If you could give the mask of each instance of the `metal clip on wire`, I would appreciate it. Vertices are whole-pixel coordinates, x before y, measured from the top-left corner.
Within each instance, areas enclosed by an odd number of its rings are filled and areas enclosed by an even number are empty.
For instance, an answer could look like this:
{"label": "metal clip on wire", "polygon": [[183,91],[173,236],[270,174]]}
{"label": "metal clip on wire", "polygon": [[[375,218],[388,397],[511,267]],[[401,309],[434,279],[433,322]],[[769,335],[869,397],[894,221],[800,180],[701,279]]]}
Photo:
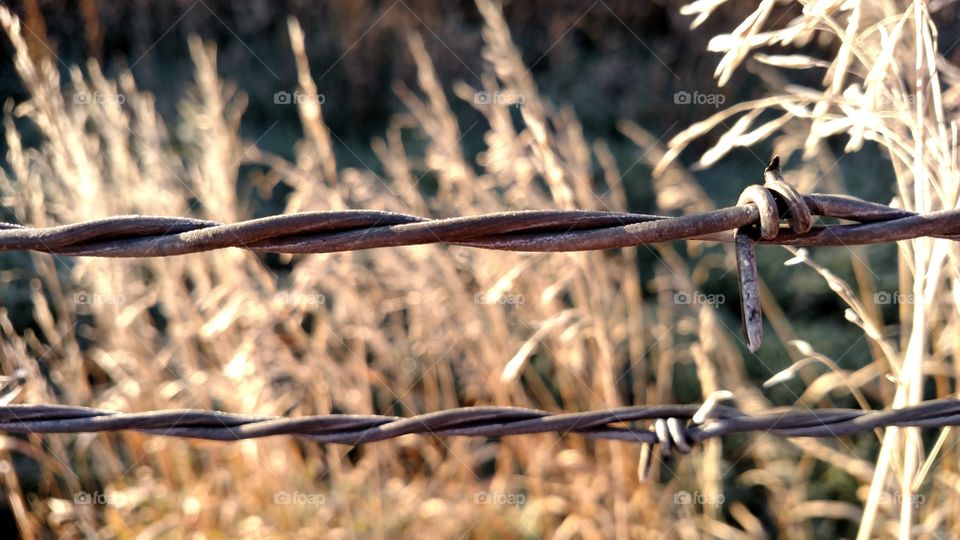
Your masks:
{"label": "metal clip on wire", "polygon": [[[802,234],[808,232],[812,226],[812,214],[802,195],[785,181],[781,172],[779,156],[775,156],[764,171],[765,185],[751,185],[743,191],[738,201],[738,205],[753,204],[759,209],[759,239],[772,240],[776,238],[780,230],[780,221],[781,215],[785,216],[791,231]],[[735,246],[741,302],[742,326],[744,337],[751,352],[756,352],[761,345],[763,324],[754,244],[757,233],[757,225],[737,229],[735,233]]]}
{"label": "metal clip on wire", "polygon": [[687,427],[701,425],[708,420],[722,400],[731,399],[734,395],[725,389],[710,394],[701,406],[690,419],[689,426],[685,425],[681,419],[673,417],[655,419],[652,432],[656,435],[656,442],[651,444],[642,444],[638,464],[638,477],[642,483],[649,477],[652,462],[652,455],[655,446],[659,446],[663,457],[670,457],[674,450],[685,455],[692,451],[692,446],[696,441],[687,431]]}

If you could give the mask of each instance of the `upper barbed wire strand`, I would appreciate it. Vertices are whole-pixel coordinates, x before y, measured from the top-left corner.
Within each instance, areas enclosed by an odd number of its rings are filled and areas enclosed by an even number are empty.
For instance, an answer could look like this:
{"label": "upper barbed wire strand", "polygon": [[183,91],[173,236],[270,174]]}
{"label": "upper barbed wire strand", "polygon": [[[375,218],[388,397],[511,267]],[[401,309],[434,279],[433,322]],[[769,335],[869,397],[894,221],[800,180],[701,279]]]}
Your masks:
{"label": "upper barbed wire strand", "polygon": [[[703,213],[676,217],[618,212],[570,210],[539,210],[502,212],[475,216],[435,219],[378,210],[350,210],[277,215],[229,224],[191,218],[135,215],[109,217],[80,223],[41,228],[6,223],[0,224],[0,251],[32,250],[62,255],[109,257],[156,257],[186,254],[235,247],[270,253],[323,253],[397,246],[443,243],[498,250],[544,252],[602,250],[677,240],[732,241],[735,229],[756,225],[761,216],[755,203],[747,203]],[[946,210],[922,215],[847,196],[812,193],[801,198],[812,215],[851,221],[857,223],[817,225],[802,233],[782,227],[774,238],[756,240],[763,243],[799,246],[835,246],[883,243],[928,236],[953,240],[960,240],[960,210]]]}

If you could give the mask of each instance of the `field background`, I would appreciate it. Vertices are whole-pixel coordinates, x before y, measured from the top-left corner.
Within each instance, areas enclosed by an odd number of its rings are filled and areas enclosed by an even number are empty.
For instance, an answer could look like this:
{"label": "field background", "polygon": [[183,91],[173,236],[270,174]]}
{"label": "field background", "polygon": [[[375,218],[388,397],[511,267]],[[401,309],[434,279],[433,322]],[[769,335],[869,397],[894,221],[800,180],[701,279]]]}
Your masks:
{"label": "field background", "polygon": [[[786,178],[805,192],[847,193],[872,201],[930,210],[956,206],[956,113],[960,99],[960,9],[950,2],[726,2],[692,29],[696,9],[669,2],[468,2],[410,1],[250,2],[25,2],[1,8],[0,87],[5,136],[0,143],[0,194],[4,221],[41,226],[133,213],[191,216],[228,222],[285,212],[369,207],[442,217],[515,209],[573,208],[679,214],[732,205],[775,153],[784,157]],[[571,412],[634,404],[699,402],[716,389],[730,389],[743,410],[764,411],[773,406],[889,408],[903,386],[907,401],[955,393],[957,249],[941,241],[866,248],[758,249],[766,323],[764,346],[752,355],[741,340],[735,262],[729,246],[692,242],[597,253],[525,254],[432,245],[312,256],[263,256],[232,250],[153,260],[83,259],[21,253],[0,255],[0,366],[7,375],[20,368],[27,377],[13,402],[57,402],[134,411],[183,407],[278,415],[345,413],[408,415],[458,406],[497,404]],[[221,445],[134,434],[4,437],[0,446],[1,526],[27,537],[321,536],[335,538],[449,537],[454,538],[853,537],[866,517],[873,535],[954,536],[960,528],[956,438],[948,430],[883,439],[883,435],[817,441],[743,435],[709,442],[682,459],[657,459],[651,480],[637,480],[637,446],[550,434],[493,440],[408,437],[358,448],[320,445],[284,438]],[[915,25],[937,29],[921,52],[939,78],[926,80],[917,112]],[[725,56],[715,35],[732,33],[750,44]],[[701,130],[688,128],[737,103],[747,106]],[[762,382],[795,363],[797,376],[768,388]],[[893,455],[889,477],[875,482],[875,462]],[[809,26],[793,43],[780,42],[790,25]]]}

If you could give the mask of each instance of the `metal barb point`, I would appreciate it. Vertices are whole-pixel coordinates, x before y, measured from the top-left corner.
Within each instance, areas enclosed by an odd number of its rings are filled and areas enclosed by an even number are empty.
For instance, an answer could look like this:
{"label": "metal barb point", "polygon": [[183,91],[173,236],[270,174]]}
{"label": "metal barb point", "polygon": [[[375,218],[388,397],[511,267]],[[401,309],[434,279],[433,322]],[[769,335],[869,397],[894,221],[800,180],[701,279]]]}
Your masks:
{"label": "metal barb point", "polygon": [[774,155],[770,162],[763,172],[770,173],[777,176],[782,180],[782,176],[780,166],[780,159],[779,155]]}
{"label": "metal barb point", "polygon": [[741,306],[742,329],[748,348],[751,352],[756,352],[761,344],[763,331],[762,324],[762,315],[754,242],[745,229],[738,229],[735,238],[735,245]]}
{"label": "metal barb point", "polygon": [[646,482],[650,477],[653,459],[652,460],[653,446],[655,445],[649,444],[641,444],[640,453],[638,460],[638,470],[637,468],[638,479],[640,483]]}

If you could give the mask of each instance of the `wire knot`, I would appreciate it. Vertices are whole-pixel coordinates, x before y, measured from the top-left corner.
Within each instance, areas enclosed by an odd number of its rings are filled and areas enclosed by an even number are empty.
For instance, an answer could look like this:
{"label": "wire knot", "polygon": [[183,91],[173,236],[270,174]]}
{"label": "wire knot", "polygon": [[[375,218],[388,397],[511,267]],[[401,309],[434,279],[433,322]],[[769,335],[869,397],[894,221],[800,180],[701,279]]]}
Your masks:
{"label": "wire knot", "polygon": [[638,475],[641,481],[648,478],[652,460],[652,452],[655,447],[659,447],[663,457],[670,457],[674,450],[685,455],[692,451],[692,447],[699,439],[692,434],[690,429],[704,423],[713,415],[721,401],[733,398],[733,393],[726,390],[721,390],[711,393],[700,407],[687,422],[679,418],[674,417],[660,418],[655,419],[651,431],[655,436],[655,442],[642,445],[638,465]]}
{"label": "wire knot", "polygon": [[[770,241],[776,239],[781,228],[780,222],[781,216],[785,217],[791,230],[795,233],[802,234],[809,232],[812,227],[812,214],[804,197],[784,180],[780,167],[780,156],[774,156],[770,163],[763,171],[765,184],[748,186],[742,193],[738,201],[739,206],[752,204],[757,207],[759,214],[759,239]],[[759,349],[762,338],[762,314],[754,247],[754,241],[756,237],[756,225],[738,228],[735,233],[735,248],[741,297],[741,313],[744,338],[750,351],[755,352]]]}
{"label": "wire knot", "polygon": [[781,214],[787,219],[790,229],[797,233],[802,234],[808,232],[812,226],[812,214],[803,197],[799,192],[785,181],[780,168],[780,157],[775,155],[764,171],[765,184],[748,186],[741,194],[738,200],[738,205],[754,204],[758,209],[760,216],[759,220],[760,238],[764,240],[772,240],[776,238],[780,229]]}

